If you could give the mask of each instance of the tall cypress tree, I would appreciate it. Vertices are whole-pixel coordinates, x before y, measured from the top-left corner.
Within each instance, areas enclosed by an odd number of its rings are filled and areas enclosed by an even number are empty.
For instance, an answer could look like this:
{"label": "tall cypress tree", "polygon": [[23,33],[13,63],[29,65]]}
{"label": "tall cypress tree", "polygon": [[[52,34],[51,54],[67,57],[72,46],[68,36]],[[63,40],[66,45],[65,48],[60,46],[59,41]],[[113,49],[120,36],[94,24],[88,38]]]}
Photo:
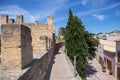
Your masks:
{"label": "tall cypress tree", "polygon": [[75,55],[77,59],[76,60],[76,66],[77,70],[81,77],[84,77],[86,69],[87,63],[86,56],[87,58],[88,49],[85,39],[84,35],[85,29],[82,24],[81,20],[76,16],[75,15],[73,21],[73,25],[72,29],[73,33],[71,34],[73,34],[72,41],[73,50],[72,54],[74,54]]}
{"label": "tall cypress tree", "polygon": [[65,33],[65,46],[67,50],[68,56],[70,56],[72,51],[71,50],[71,45],[72,47],[71,42],[72,32],[71,34],[72,30],[71,30],[73,23],[73,16],[71,8],[69,11],[69,16],[66,28]]}
{"label": "tall cypress tree", "polygon": [[88,49],[84,36],[85,29],[83,25],[82,24],[81,20],[76,16],[73,17],[71,9],[70,8],[68,22],[66,27],[65,38],[65,45],[68,52],[68,55],[71,61],[73,62],[74,58],[75,55],[76,57],[76,66],[77,70],[81,77],[85,77],[84,76],[86,69],[87,60],[86,59],[88,51]]}
{"label": "tall cypress tree", "polygon": [[89,52],[88,57],[89,59],[93,59],[95,56],[95,54],[96,48],[94,47],[98,46],[99,42],[97,39],[95,39],[93,34],[88,32],[89,31],[85,31],[85,40],[88,46],[88,54]]}

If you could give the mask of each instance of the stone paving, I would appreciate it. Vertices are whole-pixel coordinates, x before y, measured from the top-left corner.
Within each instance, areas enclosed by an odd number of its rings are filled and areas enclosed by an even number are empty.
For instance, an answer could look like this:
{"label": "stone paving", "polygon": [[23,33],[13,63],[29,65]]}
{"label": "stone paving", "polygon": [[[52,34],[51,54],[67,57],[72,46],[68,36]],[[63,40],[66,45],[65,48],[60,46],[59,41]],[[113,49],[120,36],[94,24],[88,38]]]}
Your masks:
{"label": "stone paving", "polygon": [[74,76],[74,75],[71,70],[66,58],[65,54],[61,53],[57,53],[56,55],[55,53],[54,60],[51,72],[50,79],[51,80],[77,80]]}
{"label": "stone paving", "polygon": [[86,73],[87,78],[86,76],[87,80],[114,80],[116,79],[112,76],[114,75],[109,75],[109,73],[102,72],[102,70],[101,66],[97,61],[95,57],[92,61],[93,62],[89,62],[89,64],[87,68],[87,75]]}

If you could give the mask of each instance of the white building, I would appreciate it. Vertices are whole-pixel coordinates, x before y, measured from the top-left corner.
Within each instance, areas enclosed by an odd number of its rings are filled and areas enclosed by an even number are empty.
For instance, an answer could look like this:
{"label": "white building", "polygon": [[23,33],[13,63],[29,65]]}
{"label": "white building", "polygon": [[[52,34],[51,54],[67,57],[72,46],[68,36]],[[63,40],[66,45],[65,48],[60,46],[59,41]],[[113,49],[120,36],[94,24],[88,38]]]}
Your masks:
{"label": "white building", "polygon": [[106,71],[108,72],[112,72],[114,77],[117,79],[115,80],[120,80],[120,41],[111,41],[100,39],[99,40],[100,45],[98,46],[98,50],[96,54],[96,57],[100,63],[103,68],[103,66],[106,67]]}

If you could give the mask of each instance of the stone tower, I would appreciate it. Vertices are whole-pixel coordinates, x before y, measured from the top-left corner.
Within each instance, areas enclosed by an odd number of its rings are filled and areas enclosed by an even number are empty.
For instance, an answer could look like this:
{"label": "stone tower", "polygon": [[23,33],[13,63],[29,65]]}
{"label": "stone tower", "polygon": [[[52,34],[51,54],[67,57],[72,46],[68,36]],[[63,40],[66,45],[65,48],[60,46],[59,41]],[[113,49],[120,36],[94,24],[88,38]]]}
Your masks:
{"label": "stone tower", "polygon": [[53,25],[53,17],[52,16],[48,16],[47,18],[47,22],[49,25]]}
{"label": "stone tower", "polygon": [[22,24],[23,22],[23,15],[17,15],[16,18],[16,23],[18,24]]}
{"label": "stone tower", "polygon": [[2,15],[1,18],[1,24],[5,24],[8,23],[8,15]]}

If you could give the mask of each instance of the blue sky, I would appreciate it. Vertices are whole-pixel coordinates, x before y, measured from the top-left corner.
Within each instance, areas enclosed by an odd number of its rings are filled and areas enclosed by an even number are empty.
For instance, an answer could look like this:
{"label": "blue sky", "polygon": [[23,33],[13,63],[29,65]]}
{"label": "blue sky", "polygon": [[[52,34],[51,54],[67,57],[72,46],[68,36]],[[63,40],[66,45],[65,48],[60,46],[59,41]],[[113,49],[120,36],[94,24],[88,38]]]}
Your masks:
{"label": "blue sky", "polygon": [[109,32],[115,30],[120,30],[120,0],[0,0],[0,15],[3,14],[8,14],[10,17],[15,18],[15,16],[21,14],[19,15],[24,15],[24,22],[33,22],[36,20],[37,20],[41,23],[45,23],[48,15],[52,15],[54,19],[54,22],[56,26],[56,33],[58,33],[58,31],[61,26],[65,27],[67,22],[68,16],[68,12],[71,7],[72,10],[74,15],[77,15],[82,21],[85,26],[86,30],[87,30],[93,33],[105,32]]}

